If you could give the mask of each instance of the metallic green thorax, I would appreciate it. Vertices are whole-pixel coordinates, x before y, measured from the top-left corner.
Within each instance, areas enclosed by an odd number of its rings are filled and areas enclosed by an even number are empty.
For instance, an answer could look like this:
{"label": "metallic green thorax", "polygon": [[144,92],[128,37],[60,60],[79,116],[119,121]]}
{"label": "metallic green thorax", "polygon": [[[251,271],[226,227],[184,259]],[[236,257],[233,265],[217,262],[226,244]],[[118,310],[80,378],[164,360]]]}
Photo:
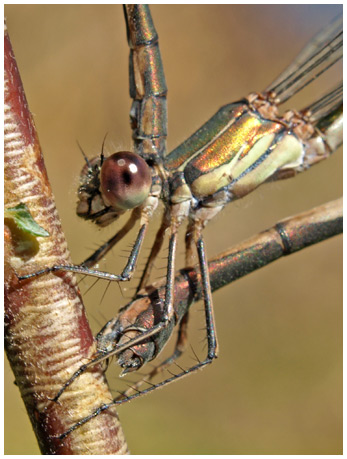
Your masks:
{"label": "metallic green thorax", "polygon": [[281,122],[263,118],[258,112],[251,110],[246,101],[227,105],[223,107],[195,133],[172,152],[168,156],[165,160],[165,167],[173,175],[172,186],[173,197],[171,202],[181,202],[192,197],[202,201],[222,190],[228,191],[228,201],[239,198],[247,194],[269,179],[279,170],[296,167],[302,163],[304,152],[302,142]]}

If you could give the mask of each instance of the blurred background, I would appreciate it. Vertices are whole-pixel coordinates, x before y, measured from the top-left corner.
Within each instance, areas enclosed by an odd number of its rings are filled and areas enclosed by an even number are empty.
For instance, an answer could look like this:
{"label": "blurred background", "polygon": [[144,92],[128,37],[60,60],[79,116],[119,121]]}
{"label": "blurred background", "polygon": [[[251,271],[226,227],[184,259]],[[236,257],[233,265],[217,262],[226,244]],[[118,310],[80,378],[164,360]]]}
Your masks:
{"label": "blurred background", "polygon": [[[207,369],[120,408],[119,413],[131,453],[136,454],[342,454],[342,237],[335,238],[279,261],[214,294],[215,310],[221,357]],[[57,204],[74,263],[80,263],[102,242],[108,239],[121,225],[116,223],[101,231],[78,218],[75,213],[78,176],[84,162],[76,143],[78,139],[88,157],[98,156],[104,135],[108,133],[106,147],[108,153],[131,148],[131,135],[128,118],[131,101],[128,94],[128,52],[122,8],[118,5],[7,5],[5,10],[9,32],[31,111],[34,116]],[[160,39],[160,46],[168,84],[169,128],[168,145],[170,150],[186,138],[223,105],[265,88],[291,60],[308,40],[343,9],[339,6],[291,5],[287,6],[257,5],[152,5],[151,10]],[[228,206],[205,230],[207,251],[210,257],[287,217],[340,196],[342,192],[342,154],[341,150],[324,163],[293,179],[264,186],[248,197]],[[39,450],[10,368],[5,366],[5,454],[37,454]],[[101,281],[85,295],[85,304],[95,333],[127,302],[136,281],[124,286],[111,285],[104,297],[105,285]],[[339,67],[291,101],[291,107],[300,108],[334,85],[342,76]],[[203,359],[206,348],[202,304],[193,305],[189,331],[194,351]],[[135,237],[133,233],[100,264],[100,268],[119,274],[124,264],[124,249],[128,250]],[[108,375],[110,386],[119,390],[118,370],[112,362]],[[149,249],[161,216],[158,210],[158,216],[144,248]],[[192,365],[192,352],[189,348],[182,366]],[[80,284],[83,295],[92,283],[87,280]],[[183,266],[183,236],[180,247],[179,267]],[[157,268],[166,266],[165,252]]]}

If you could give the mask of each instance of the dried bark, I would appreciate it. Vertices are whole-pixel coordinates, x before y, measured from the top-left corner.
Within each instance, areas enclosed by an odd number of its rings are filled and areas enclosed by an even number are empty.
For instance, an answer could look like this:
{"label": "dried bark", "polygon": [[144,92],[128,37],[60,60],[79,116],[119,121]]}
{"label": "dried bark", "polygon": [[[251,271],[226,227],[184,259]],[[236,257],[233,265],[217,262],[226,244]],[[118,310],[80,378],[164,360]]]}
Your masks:
{"label": "dried bark", "polygon": [[75,431],[61,442],[58,436],[78,420],[92,412],[96,407],[112,398],[101,368],[97,366],[80,377],[62,397],[59,404],[49,401],[73,372],[95,352],[95,344],[86,316],[79,290],[74,276],[70,273],[49,274],[20,283],[16,275],[32,272],[55,264],[71,264],[70,256],[55,205],[32,116],[29,110],[9,38],[5,27],[5,208],[10,208],[25,202],[36,222],[50,233],[48,238],[36,238],[18,229],[11,219],[5,219],[5,348],[19,389],[43,454],[124,454],[128,450],[115,409],[109,410]]}

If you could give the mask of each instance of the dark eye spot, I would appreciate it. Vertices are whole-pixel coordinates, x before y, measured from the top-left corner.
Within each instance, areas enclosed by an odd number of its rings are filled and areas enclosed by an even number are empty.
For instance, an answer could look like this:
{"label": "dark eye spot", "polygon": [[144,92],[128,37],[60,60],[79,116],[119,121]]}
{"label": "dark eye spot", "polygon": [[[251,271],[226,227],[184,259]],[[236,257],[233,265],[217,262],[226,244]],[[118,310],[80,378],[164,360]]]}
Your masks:
{"label": "dark eye spot", "polygon": [[125,186],[129,186],[131,183],[132,178],[130,174],[128,172],[124,172],[123,175],[123,181],[125,185]]}

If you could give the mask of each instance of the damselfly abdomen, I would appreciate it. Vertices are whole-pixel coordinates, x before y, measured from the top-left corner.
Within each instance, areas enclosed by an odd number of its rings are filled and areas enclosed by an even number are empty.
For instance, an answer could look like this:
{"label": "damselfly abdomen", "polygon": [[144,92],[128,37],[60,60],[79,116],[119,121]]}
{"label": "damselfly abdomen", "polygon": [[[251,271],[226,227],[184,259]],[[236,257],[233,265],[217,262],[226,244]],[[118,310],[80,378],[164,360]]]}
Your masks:
{"label": "damselfly abdomen", "polygon": [[[186,11],[181,15],[184,17],[183,21],[189,21],[189,37],[185,38],[185,43],[191,43],[192,50],[191,59],[197,59],[198,50],[201,46],[204,50],[204,59],[212,68],[212,72],[209,73],[207,69],[200,69],[192,79],[193,81],[192,86],[187,93],[179,91],[175,93],[175,89],[169,80],[169,83],[171,100],[170,105],[170,137],[171,139],[173,129],[181,129],[182,135],[177,137],[175,141],[172,141],[172,147],[192,132],[192,127],[191,120],[194,119],[193,123],[193,127],[197,127],[203,123],[215,110],[219,106],[224,104],[228,100],[238,99],[240,95],[247,94],[250,88],[262,88],[269,82],[271,78],[279,72],[290,60],[296,53],[300,46],[299,44],[296,50],[292,52],[291,56],[288,56],[289,49],[288,45],[289,39],[286,40],[282,45],[278,45],[278,53],[283,55],[284,57],[282,64],[278,66],[278,70],[274,70],[273,61],[270,63],[269,77],[264,79],[263,81],[259,81],[261,72],[266,65],[264,61],[262,60],[259,70],[250,70],[250,63],[255,61],[255,59],[261,55],[261,50],[265,49],[264,55],[269,53],[270,45],[262,45],[260,37],[263,38],[265,29],[269,30],[270,42],[273,41],[273,36],[276,36],[276,43],[285,32],[282,30],[285,26],[280,27],[280,32],[276,32],[274,29],[278,22],[278,18],[269,22],[267,27],[264,26],[264,22],[268,13],[268,9],[265,8],[267,14],[264,14],[262,26],[257,33],[254,24],[250,28],[250,24],[247,20],[247,26],[242,29],[247,31],[244,36],[240,35],[242,32],[236,32],[236,26],[238,21],[233,19],[234,15],[232,8],[228,9],[225,7],[220,7],[217,24],[223,24],[224,22],[221,18],[226,15],[226,11],[230,11],[229,17],[233,22],[233,27],[235,27],[235,34],[237,38],[230,44],[230,23],[224,27],[226,27],[226,34],[222,41],[228,44],[227,49],[222,59],[217,57],[214,50],[211,54],[211,59],[209,60],[206,54],[208,45],[214,48],[222,47],[220,44],[210,45],[210,40],[212,37],[199,38],[195,44],[190,41],[195,34],[191,32],[195,27],[199,27],[194,23],[194,13],[189,14],[189,11],[194,11],[188,9],[188,15]],[[281,217],[294,212],[294,203],[300,202],[300,206],[303,208],[309,207],[312,203],[328,199],[328,197],[320,199],[317,192],[323,192],[323,187],[325,192],[332,192],[333,186],[335,186],[335,181],[329,185],[328,190],[325,189],[327,183],[331,183],[330,181],[331,177],[335,177],[335,174],[327,172],[329,166],[325,164],[319,167],[323,170],[321,179],[315,178],[312,179],[313,184],[309,184],[308,187],[309,191],[300,191],[298,197],[293,197],[293,189],[299,186],[297,181],[306,183],[307,177],[306,179],[306,174],[301,178],[296,179],[295,184],[292,182],[282,183],[279,185],[270,185],[268,190],[264,188],[259,192],[262,198],[256,197],[250,197],[246,203],[246,206],[250,206],[249,213],[259,207],[261,217],[265,217],[266,213],[270,211],[269,207],[274,205],[274,200],[279,200],[278,209],[278,213],[276,217],[269,217],[269,221],[274,221]],[[253,299],[249,297],[250,289],[243,285],[242,286],[243,294],[241,299],[234,298],[234,290],[233,293],[233,301],[237,304],[247,304],[249,303],[254,305],[254,312],[259,310],[261,315],[264,313],[259,303],[266,295],[268,289],[271,297],[264,303],[269,303],[274,300],[276,304],[281,304],[281,313],[283,308],[290,309],[290,307],[286,308],[285,301],[278,298],[281,292],[285,292],[285,297],[290,296],[291,298],[290,304],[296,303],[298,297],[302,297],[306,298],[305,305],[300,309],[307,308],[307,302],[312,301],[312,297],[308,300],[306,289],[308,288],[306,282],[304,282],[305,289],[303,294],[296,293],[296,290],[303,281],[302,279],[308,276],[307,270],[303,270],[304,274],[302,276],[298,276],[297,271],[292,281],[289,281],[287,275],[282,275],[281,278],[287,279],[284,287],[282,282],[278,281],[274,281],[272,276],[270,286],[266,289],[262,284],[264,281],[261,275],[262,281],[259,281],[262,287],[261,291],[261,295],[257,294]],[[251,229],[246,228],[240,229],[239,227],[248,209],[244,209],[243,205],[240,204],[241,209],[226,210],[227,215],[219,217],[219,222],[209,224],[212,225],[210,237],[207,230],[206,237],[209,238],[208,243],[209,253],[214,252],[216,249],[210,245],[216,240],[215,235],[217,232],[221,235],[218,241],[215,241],[219,244],[219,249],[221,249],[227,245],[230,245],[230,238],[239,239],[244,236],[246,231],[253,232],[258,229],[262,228],[267,225],[259,222],[259,215],[253,228]],[[68,150],[69,154],[68,159],[64,161],[60,160],[65,170],[70,167],[71,156],[70,152],[75,149],[74,143],[76,136],[80,140],[87,151],[93,150],[96,151],[100,145],[99,139],[102,138],[106,130],[110,131],[107,122],[102,126],[103,119],[100,120],[100,135],[94,132],[92,136],[95,148],[88,143],[88,138],[76,128],[73,133],[71,129],[71,143],[70,147],[66,149],[61,146],[59,147],[59,151]],[[254,54],[249,55],[245,63],[237,63],[237,58],[231,54],[234,47],[234,42],[238,40],[242,41],[242,46],[237,46],[237,42],[235,45],[243,55],[247,47],[245,42],[246,36],[250,35],[252,30],[252,38],[251,43],[248,47],[253,53],[255,47],[255,43],[259,43],[259,49],[255,50]],[[178,20],[174,23],[172,19],[171,8],[166,20],[168,20],[167,27],[170,32],[170,39],[169,44],[166,48],[172,47],[172,37],[177,35],[178,47],[181,39],[182,39],[181,35],[178,35],[178,29],[180,34],[183,27],[183,25],[177,29],[177,24],[182,22]],[[178,53],[175,59],[175,66],[177,66],[177,61],[184,62],[180,68],[179,80],[180,79],[187,83],[189,72],[189,61],[187,64],[182,56],[183,51]],[[165,48],[165,34],[162,27],[159,25],[155,9],[154,9],[153,13],[156,20],[157,28],[159,29],[162,53],[164,57],[164,63],[166,64],[168,58],[167,55],[167,51]],[[234,347],[232,351],[223,351],[228,353],[228,358],[233,359],[237,362],[239,361],[240,357],[238,357],[239,352],[234,351],[241,346],[234,343]],[[238,320],[234,319],[226,322],[226,333],[237,336],[237,330],[232,329],[235,325],[231,324]],[[190,94],[195,92],[197,90],[199,98],[192,108],[189,98]],[[301,44],[306,41],[313,33],[318,31],[320,27],[316,27],[313,31],[307,31],[306,37],[299,40]],[[276,321],[274,326],[269,326],[269,316],[264,321],[264,326],[269,327],[268,330],[276,330]],[[124,33],[122,33],[119,47],[117,44],[117,49],[124,49]],[[95,108],[89,110],[95,128],[95,121],[96,117],[95,112]],[[238,84],[238,80],[243,80],[245,87],[236,89],[234,84]],[[206,77],[208,76],[204,90],[200,89],[201,80]],[[254,327],[251,326],[254,334],[258,328],[256,325],[258,325],[260,319],[258,317],[255,321]],[[244,67],[246,70],[246,77],[241,77],[237,74]],[[222,85],[219,79],[224,72],[227,73],[227,77]],[[281,193],[283,189],[289,189],[288,197],[281,197]],[[176,101],[180,108],[178,113],[176,116],[173,107]],[[107,270],[114,272],[120,272],[116,266],[111,268],[107,266]],[[235,380],[235,374],[240,374],[240,369],[238,372],[233,365],[233,380]],[[64,188],[64,204],[66,207],[66,191],[67,185],[61,187]],[[123,115],[118,117],[125,117],[125,125],[127,122],[127,109],[125,109]],[[129,135],[124,135],[120,134],[126,144],[128,141]],[[283,202],[285,202],[289,203],[290,209],[285,211]],[[315,200],[308,203],[303,201],[311,197],[312,200],[312,193]],[[216,95],[217,87],[223,88],[219,96]],[[253,83],[246,79],[252,77],[257,73]],[[119,138],[118,132],[112,133],[112,138]],[[247,14],[247,18],[252,17],[252,7]],[[222,301],[223,304],[228,305],[229,303],[230,294],[227,295],[228,301],[226,302]],[[113,77],[116,71],[109,70],[112,75],[112,80],[114,85],[114,81]],[[326,24],[327,20],[325,16],[320,25]],[[124,93],[124,97],[126,101],[128,105],[128,98],[125,90]],[[230,231],[224,231],[226,224],[225,222],[228,222],[228,227]],[[75,238],[80,244],[81,238],[80,234]],[[81,259],[82,257],[74,254],[74,259]],[[107,19],[105,16],[103,26],[104,28],[107,23]],[[209,20],[206,19],[207,23],[204,25],[209,24],[209,29],[212,30]],[[318,191],[314,186],[318,183],[320,185]],[[118,68],[125,68],[126,63],[123,65],[119,65]],[[291,47],[294,46],[292,38],[290,38]],[[230,71],[226,69],[225,65],[230,65]],[[168,79],[169,78],[170,68],[167,68]],[[88,110],[84,110],[80,108],[83,113],[88,113]],[[246,226],[250,228],[252,225],[248,222]],[[207,110],[202,114],[202,107]],[[124,77],[123,86],[127,84]],[[330,311],[329,317],[335,315]],[[260,13],[256,12],[254,16],[259,16]],[[222,33],[219,25],[218,30],[220,34]],[[298,27],[301,31],[306,27]],[[110,312],[110,316],[114,315],[114,311]],[[62,68],[66,67],[66,63],[60,67]],[[104,81],[104,75],[103,75],[100,81]],[[78,91],[73,93],[78,97]],[[319,174],[315,171],[309,174]],[[116,149],[123,149],[124,145],[122,143],[121,148]],[[330,161],[337,161],[333,157]],[[300,101],[300,106],[305,104]],[[84,144],[89,144],[87,149]],[[85,235],[84,225],[82,230]],[[246,10],[240,10],[241,14],[246,14],[241,12]],[[311,272],[310,276],[315,277]],[[295,297],[292,296],[294,291],[295,293]],[[98,63],[95,63],[96,67],[98,67]],[[78,102],[76,106],[81,106]],[[114,121],[114,116],[112,119],[112,124]],[[130,144],[127,144],[127,148],[129,148]],[[71,202],[75,199],[71,197]],[[295,272],[295,267],[291,270]],[[264,356],[264,351],[260,355]],[[254,375],[252,379],[257,379]],[[231,86],[233,92],[231,95]],[[317,282],[314,282],[316,288]],[[241,315],[246,313],[242,311]],[[97,20],[94,18],[93,23]],[[181,75],[185,75],[183,79]],[[233,84],[229,84],[231,80]],[[79,85],[75,84],[75,88]],[[279,197],[275,196],[279,193]],[[113,304],[111,308],[115,308]],[[276,314],[276,312],[272,310],[272,312]],[[239,366],[242,368],[244,364]],[[79,156],[77,161],[80,161]],[[278,269],[274,268],[275,272]],[[245,321],[248,322],[248,321],[245,317]],[[272,208],[270,212],[274,211]],[[79,166],[75,169],[78,170]],[[126,57],[124,57],[124,58],[126,62]],[[213,88],[213,93],[211,89],[211,88]],[[127,125],[125,129],[128,129]],[[60,131],[57,128],[56,131]],[[322,185],[324,182],[324,188]],[[328,257],[324,257],[325,260]],[[267,317],[270,314],[266,314]],[[242,322],[242,316],[241,318],[241,324]],[[38,112],[37,108],[35,111]],[[295,325],[297,326],[296,320]],[[287,16],[288,13],[284,15]],[[172,25],[170,29],[170,24]],[[235,69],[237,70],[235,74]],[[321,294],[316,296],[321,296]]]}

